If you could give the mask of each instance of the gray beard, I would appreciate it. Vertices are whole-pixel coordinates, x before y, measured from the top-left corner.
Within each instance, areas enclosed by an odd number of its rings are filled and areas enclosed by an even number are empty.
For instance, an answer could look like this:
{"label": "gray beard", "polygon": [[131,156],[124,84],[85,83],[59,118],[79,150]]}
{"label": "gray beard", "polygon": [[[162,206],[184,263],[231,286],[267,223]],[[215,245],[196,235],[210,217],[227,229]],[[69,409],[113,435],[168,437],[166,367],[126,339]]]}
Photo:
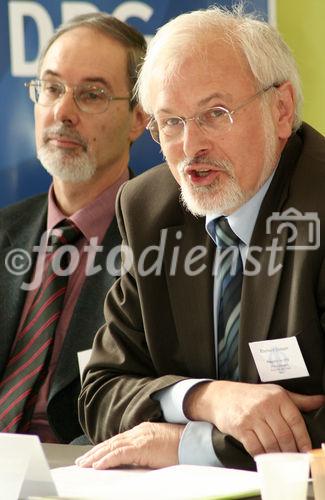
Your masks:
{"label": "gray beard", "polygon": [[216,166],[224,172],[222,181],[217,180],[212,184],[208,186],[192,186],[184,172],[184,168],[191,164],[191,161],[184,161],[177,165],[181,180],[181,194],[180,199],[184,206],[195,216],[204,216],[217,213],[223,214],[228,213],[235,207],[244,203],[245,199],[245,195],[234,177],[233,170],[233,166],[228,162],[207,159],[201,158],[198,163]]}
{"label": "gray beard", "polygon": [[83,151],[78,154],[60,151],[61,150],[53,149],[49,144],[45,144],[39,148],[37,156],[43,166],[51,176],[56,177],[63,181],[74,183],[85,182],[91,179],[96,172],[97,166],[95,162],[87,153]]}
{"label": "gray beard", "polygon": [[243,204],[245,200],[244,195],[238,186],[230,178],[226,186],[224,186],[222,190],[218,189],[217,182],[210,186],[196,187],[189,187],[185,180],[181,185],[181,194],[180,199],[184,206],[195,216],[204,216],[212,214],[226,214],[231,212],[233,208]]}

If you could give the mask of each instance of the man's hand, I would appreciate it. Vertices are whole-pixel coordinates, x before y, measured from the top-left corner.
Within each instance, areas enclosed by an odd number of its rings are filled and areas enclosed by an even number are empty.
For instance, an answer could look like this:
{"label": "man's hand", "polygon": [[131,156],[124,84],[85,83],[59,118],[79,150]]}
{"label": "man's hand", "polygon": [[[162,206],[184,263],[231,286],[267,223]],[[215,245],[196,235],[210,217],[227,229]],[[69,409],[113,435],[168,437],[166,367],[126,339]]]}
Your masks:
{"label": "man's hand", "polygon": [[202,383],[194,388],[185,399],[184,406],[185,415],[192,420],[203,420],[211,422],[222,432],[232,436],[242,443],[248,453],[253,456],[260,453],[275,452],[304,452],[311,449],[311,442],[301,411],[307,412],[318,409],[325,403],[324,395],[308,396],[290,392],[275,384],[252,384],[222,381]]}
{"label": "man's hand", "polygon": [[76,459],[76,464],[81,467],[92,467],[96,469],[106,469],[124,465],[128,465],[132,464],[144,467],[158,468],[178,464],[178,448],[181,436],[185,426],[176,424],[144,422],[129,430],[113,437],[99,444],[82,456]]}

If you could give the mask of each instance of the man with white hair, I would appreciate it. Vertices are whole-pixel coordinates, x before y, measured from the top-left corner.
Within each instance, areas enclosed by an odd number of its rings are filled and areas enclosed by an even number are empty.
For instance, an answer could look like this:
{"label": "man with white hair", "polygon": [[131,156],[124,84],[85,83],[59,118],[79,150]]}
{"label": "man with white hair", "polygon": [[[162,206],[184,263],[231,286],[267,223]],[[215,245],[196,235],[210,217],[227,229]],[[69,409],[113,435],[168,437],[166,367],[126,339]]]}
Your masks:
{"label": "man with white hair", "polygon": [[[275,29],[266,23],[243,14],[241,10],[226,11],[216,7],[181,15],[161,28],[151,42],[138,83],[140,101],[151,117],[148,127],[154,140],[160,144],[168,165],[160,166],[132,181],[119,193],[118,219],[123,240],[132,252],[132,266],[129,261],[124,274],[105,299],[106,325],[97,334],[81,392],[79,410],[83,428],[97,446],[76,462],[82,466],[102,469],[128,463],[154,467],[183,463],[254,468],[254,455],[266,452],[305,452],[325,441],[324,350],[325,308],[324,210],[325,142],[323,136],[301,121],[302,96],[296,65],[289,49]],[[157,254],[162,257],[162,266],[156,263]],[[318,227],[312,235],[311,221]]]}

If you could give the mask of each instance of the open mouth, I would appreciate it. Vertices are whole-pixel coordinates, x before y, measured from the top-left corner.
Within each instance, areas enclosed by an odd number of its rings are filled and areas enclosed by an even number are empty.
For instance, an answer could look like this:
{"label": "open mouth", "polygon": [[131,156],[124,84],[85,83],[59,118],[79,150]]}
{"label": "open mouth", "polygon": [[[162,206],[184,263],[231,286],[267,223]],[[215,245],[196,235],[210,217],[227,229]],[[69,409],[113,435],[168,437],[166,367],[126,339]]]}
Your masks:
{"label": "open mouth", "polygon": [[197,168],[189,167],[185,169],[184,173],[193,185],[202,186],[207,186],[211,184],[218,178],[225,173],[225,170],[220,168],[211,169],[209,168]]}
{"label": "open mouth", "polygon": [[193,170],[195,169],[188,171],[188,175],[196,177],[204,177],[208,176],[211,172],[211,170],[210,169],[202,170]]}

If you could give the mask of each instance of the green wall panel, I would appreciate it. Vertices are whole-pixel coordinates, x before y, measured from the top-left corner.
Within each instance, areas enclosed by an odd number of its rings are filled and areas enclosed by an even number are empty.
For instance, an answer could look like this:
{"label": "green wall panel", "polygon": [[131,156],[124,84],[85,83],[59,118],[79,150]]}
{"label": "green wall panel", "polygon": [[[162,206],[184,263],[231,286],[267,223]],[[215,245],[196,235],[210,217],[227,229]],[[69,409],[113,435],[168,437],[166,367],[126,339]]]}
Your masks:
{"label": "green wall panel", "polygon": [[276,7],[277,27],[292,50],[295,56],[299,69],[302,80],[305,101],[303,115],[304,120],[308,122],[325,135],[325,0],[277,0]]}

